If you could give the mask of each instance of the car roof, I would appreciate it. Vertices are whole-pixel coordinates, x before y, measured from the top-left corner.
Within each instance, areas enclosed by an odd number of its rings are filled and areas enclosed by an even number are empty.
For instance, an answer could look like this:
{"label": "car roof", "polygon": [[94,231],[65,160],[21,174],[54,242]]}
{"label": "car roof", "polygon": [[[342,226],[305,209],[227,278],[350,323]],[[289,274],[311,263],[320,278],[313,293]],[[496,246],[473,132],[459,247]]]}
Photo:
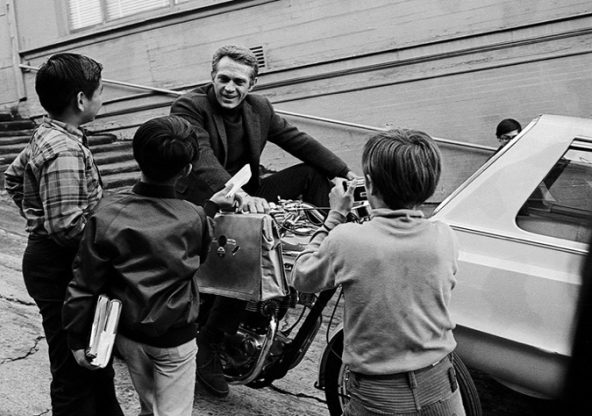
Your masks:
{"label": "car roof", "polygon": [[[515,216],[528,197],[567,150],[575,142],[592,147],[592,120],[588,119],[554,115],[541,115],[536,118],[513,140],[489,160],[437,207],[432,218],[442,220],[452,225],[476,228],[485,231],[495,230],[516,237],[524,237],[527,232],[516,226]],[[554,238],[541,236],[544,239]]]}

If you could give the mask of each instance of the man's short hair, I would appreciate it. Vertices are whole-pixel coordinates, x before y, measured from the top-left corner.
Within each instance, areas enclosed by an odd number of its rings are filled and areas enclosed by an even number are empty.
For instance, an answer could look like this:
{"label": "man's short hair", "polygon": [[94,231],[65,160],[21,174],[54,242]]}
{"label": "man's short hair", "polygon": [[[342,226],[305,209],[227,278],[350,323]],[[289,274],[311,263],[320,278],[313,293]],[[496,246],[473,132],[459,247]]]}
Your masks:
{"label": "man's short hair", "polygon": [[166,181],[178,174],[190,163],[196,163],[199,157],[199,150],[194,127],[186,120],[177,116],[164,116],[149,120],[140,126],[134,135],[132,144],[134,157],[144,175],[152,180],[160,182]]}
{"label": "man's short hair", "polygon": [[394,129],[376,134],[369,138],[363,149],[362,166],[364,174],[369,176],[375,189],[380,195],[389,208],[394,209],[413,208],[425,202],[435,191],[441,172],[441,154],[434,140],[427,134],[421,131],[405,129]]}
{"label": "man's short hair", "polygon": [[83,92],[87,98],[91,98],[100,84],[102,68],[101,64],[88,57],[82,55],[71,53],[60,53],[52,56],[42,65],[37,73],[35,83],[35,88],[42,106],[47,112],[55,114],[61,114],[73,101],[79,92]]}
{"label": "man's short hair", "polygon": [[496,137],[499,138],[503,135],[511,132],[517,130],[519,134],[522,130],[520,123],[514,119],[508,118],[503,120],[497,125],[496,132]]}
{"label": "man's short hair", "polygon": [[223,57],[228,57],[233,60],[245,65],[250,66],[253,70],[251,78],[251,83],[254,82],[258,75],[258,61],[256,56],[250,49],[239,46],[228,45],[221,47],[214,53],[212,63],[212,77],[214,77],[218,69],[218,64]]}

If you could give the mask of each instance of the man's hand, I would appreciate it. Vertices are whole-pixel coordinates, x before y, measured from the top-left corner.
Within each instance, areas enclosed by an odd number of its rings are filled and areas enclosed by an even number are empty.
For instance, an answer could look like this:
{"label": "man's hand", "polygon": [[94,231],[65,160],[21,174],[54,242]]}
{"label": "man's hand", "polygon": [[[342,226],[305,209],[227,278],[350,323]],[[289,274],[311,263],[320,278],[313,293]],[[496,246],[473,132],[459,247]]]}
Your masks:
{"label": "man's hand", "polygon": [[336,186],[333,187],[329,195],[331,209],[340,213],[345,217],[351,210],[353,205],[354,199],[354,191],[356,186],[355,181],[351,181],[348,186],[346,190],[344,190],[344,180],[338,178]]}
{"label": "man's hand", "polygon": [[263,198],[255,197],[251,196],[244,192],[238,194],[242,200],[242,210],[253,213],[269,213],[269,205],[268,201]]}
{"label": "man's hand", "polygon": [[241,189],[241,190],[236,193],[239,198],[242,202],[241,210],[246,212],[250,212],[263,214],[267,214],[269,211],[269,203],[265,199],[250,195]]}
{"label": "man's hand", "polygon": [[87,358],[84,349],[80,349],[78,350],[71,350],[74,357],[78,365],[92,371],[97,370],[100,368],[97,366],[92,365]]}

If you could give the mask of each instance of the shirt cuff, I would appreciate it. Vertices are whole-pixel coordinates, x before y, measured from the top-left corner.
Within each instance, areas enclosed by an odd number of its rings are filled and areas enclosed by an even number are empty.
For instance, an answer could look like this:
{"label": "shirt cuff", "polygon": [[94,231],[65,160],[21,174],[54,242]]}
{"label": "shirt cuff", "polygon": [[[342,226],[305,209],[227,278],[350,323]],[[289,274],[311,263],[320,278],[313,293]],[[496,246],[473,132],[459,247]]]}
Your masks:
{"label": "shirt cuff", "polygon": [[214,202],[210,200],[206,200],[204,204],[204,209],[208,217],[213,218],[219,210],[220,209],[219,205]]}
{"label": "shirt cuff", "polygon": [[324,222],[323,227],[328,231],[330,231],[338,225],[346,222],[346,217],[342,214],[336,211],[332,210],[330,210],[328,215]]}
{"label": "shirt cuff", "polygon": [[71,350],[75,350],[86,349],[88,346],[86,340],[86,336],[79,334],[71,332],[68,332],[68,346]]}
{"label": "shirt cuff", "polygon": [[352,170],[350,168],[346,166],[345,168],[340,171],[337,175],[337,177],[343,178],[347,178],[347,174]]}

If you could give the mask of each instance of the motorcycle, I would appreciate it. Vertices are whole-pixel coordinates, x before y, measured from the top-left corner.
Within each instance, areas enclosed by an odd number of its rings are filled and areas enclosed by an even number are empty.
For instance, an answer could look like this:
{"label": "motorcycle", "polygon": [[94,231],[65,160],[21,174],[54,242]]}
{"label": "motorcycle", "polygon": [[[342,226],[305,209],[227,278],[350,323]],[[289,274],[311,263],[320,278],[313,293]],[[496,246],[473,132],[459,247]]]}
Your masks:
{"label": "motorcycle", "polygon": [[[341,287],[314,294],[301,293],[290,287],[288,296],[259,301],[248,301],[247,311],[236,335],[226,336],[221,348],[220,354],[224,375],[230,385],[245,385],[252,388],[263,388],[282,378],[302,361],[321,327],[323,311],[327,308],[333,308],[331,315],[332,322],[340,305]],[[270,214],[280,232],[283,262],[286,273],[291,271],[295,258],[305,247],[315,230],[322,224],[324,217],[315,206],[299,201],[281,200],[276,204],[271,204]],[[341,359],[343,348],[343,328],[341,324],[333,325],[330,321],[327,330],[335,327],[327,336],[328,341],[320,360],[318,378],[315,387],[325,391],[326,402],[331,416],[339,416],[349,399],[347,388],[348,369]],[[467,416],[481,416],[481,408],[476,388],[467,369],[458,356],[453,353],[453,361]],[[367,202],[356,202],[348,220],[358,222],[364,222],[370,217]]]}

